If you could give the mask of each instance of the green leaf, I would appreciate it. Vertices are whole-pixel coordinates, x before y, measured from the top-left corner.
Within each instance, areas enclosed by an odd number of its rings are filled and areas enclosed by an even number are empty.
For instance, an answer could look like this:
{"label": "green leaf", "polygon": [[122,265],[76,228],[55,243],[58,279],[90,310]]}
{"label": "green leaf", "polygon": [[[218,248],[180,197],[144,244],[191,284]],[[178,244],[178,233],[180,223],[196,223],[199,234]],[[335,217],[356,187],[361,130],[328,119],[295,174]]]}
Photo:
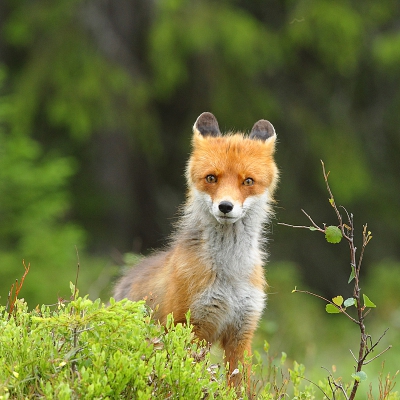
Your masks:
{"label": "green leaf", "polygon": [[355,305],[355,299],[353,298],[349,298],[344,301],[344,305],[346,308],[351,306]]}
{"label": "green leaf", "polygon": [[340,229],[338,227],[334,226],[328,226],[325,230],[325,236],[326,240],[330,243],[334,243],[335,244],[340,242],[342,238],[342,233]]}
{"label": "green leaf", "polygon": [[353,379],[354,379],[358,382],[361,382],[366,380],[367,379],[367,375],[364,371],[360,371],[355,373],[354,373],[351,375]]}
{"label": "green leaf", "polygon": [[318,229],[312,226],[311,226],[307,228],[311,231],[317,231]]}
{"label": "green leaf", "polygon": [[74,295],[75,293],[75,286],[70,280],[70,286],[71,294]]}
{"label": "green leaf", "polygon": [[270,346],[270,345],[265,339],[264,342],[264,352],[267,353],[268,353]]}
{"label": "green leaf", "polygon": [[367,295],[363,294],[364,306],[367,307],[373,308],[377,306],[369,299]]}
{"label": "green leaf", "polygon": [[336,313],[340,313],[340,312],[339,308],[332,304],[327,304],[326,307],[326,312],[331,314]]}
{"label": "green leaf", "polygon": [[343,304],[343,300],[344,300],[342,296],[337,296],[332,299],[333,303],[337,305],[337,306],[341,306]]}
{"label": "green leaf", "polygon": [[349,284],[355,277],[355,268],[352,264],[351,267],[351,272],[348,282]]}

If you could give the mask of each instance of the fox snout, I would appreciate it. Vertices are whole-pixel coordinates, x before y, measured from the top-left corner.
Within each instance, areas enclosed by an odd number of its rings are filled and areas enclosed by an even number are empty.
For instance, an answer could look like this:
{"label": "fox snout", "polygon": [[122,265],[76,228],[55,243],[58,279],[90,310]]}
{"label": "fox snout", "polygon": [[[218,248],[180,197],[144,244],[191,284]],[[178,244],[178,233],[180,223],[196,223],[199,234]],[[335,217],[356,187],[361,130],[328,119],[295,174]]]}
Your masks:
{"label": "fox snout", "polygon": [[243,215],[243,209],[240,203],[234,201],[230,199],[222,199],[224,200],[215,201],[213,202],[211,211],[213,215],[219,223],[224,224],[230,224],[235,222],[239,220]]}
{"label": "fox snout", "polygon": [[233,210],[234,206],[230,201],[221,201],[218,206],[218,208],[223,214],[227,214],[231,212]]}

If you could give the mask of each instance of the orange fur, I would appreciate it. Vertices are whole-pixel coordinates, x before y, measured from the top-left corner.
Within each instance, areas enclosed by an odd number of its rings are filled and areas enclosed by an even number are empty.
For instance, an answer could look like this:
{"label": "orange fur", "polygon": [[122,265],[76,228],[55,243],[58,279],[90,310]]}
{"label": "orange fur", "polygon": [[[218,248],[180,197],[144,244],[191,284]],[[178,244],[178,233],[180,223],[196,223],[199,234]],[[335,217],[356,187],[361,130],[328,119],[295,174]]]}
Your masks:
{"label": "orange fur", "polygon": [[[215,116],[204,112],[195,123],[193,138],[193,150],[187,166],[186,175],[188,186],[187,200],[171,246],[166,250],[149,257],[130,270],[116,285],[114,296],[117,300],[127,297],[132,300],[145,299],[155,311],[155,318],[164,324],[169,313],[173,313],[175,322],[186,322],[185,315],[189,309],[196,336],[211,343],[219,342],[225,352],[225,358],[229,365],[228,377],[230,384],[238,385],[242,378],[240,374],[231,375],[240,362],[244,363],[244,353],[251,357],[251,341],[264,307],[266,283],[262,266],[264,260],[262,228],[271,213],[270,205],[278,177],[278,172],[273,158],[276,135],[272,125],[263,119],[255,124],[249,138],[240,133],[221,136]],[[246,370],[249,377],[251,367],[247,364]]]}

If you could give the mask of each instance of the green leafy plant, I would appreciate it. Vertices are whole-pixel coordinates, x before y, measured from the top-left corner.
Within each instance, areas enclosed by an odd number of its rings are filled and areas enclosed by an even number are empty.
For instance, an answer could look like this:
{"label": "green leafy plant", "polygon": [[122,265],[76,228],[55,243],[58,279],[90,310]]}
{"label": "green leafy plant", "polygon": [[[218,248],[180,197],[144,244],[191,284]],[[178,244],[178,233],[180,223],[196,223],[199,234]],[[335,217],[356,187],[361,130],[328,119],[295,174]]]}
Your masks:
{"label": "green leafy plant", "polygon": [[[25,296],[36,303],[41,299],[46,298],[48,288],[53,288],[58,284],[64,284],[69,273],[66,266],[74,260],[74,245],[84,246],[85,234],[82,228],[69,219],[71,202],[67,187],[70,179],[76,168],[75,161],[69,157],[61,156],[56,152],[48,152],[40,142],[32,138],[29,133],[11,129],[10,118],[15,109],[10,96],[6,97],[2,94],[4,90],[5,74],[0,66],[0,220],[0,260],[1,268],[0,291],[5,291],[14,274],[15,260],[21,260],[21,253],[31,266],[40,266],[30,276],[30,280],[25,285]],[[58,274],[53,274],[56,267]],[[19,118],[21,122],[26,118]],[[38,285],[41,289],[37,290]]]}
{"label": "green leafy plant", "polygon": [[[97,399],[146,398],[159,399],[171,398],[228,399],[253,399],[276,400],[284,398],[296,400],[312,400],[320,398],[321,393],[327,399],[348,399],[344,391],[336,393],[339,382],[330,375],[316,384],[305,377],[305,365],[292,360],[287,368],[288,358],[284,351],[279,357],[270,355],[270,345],[265,341],[262,356],[255,350],[250,395],[246,386],[239,388],[238,392],[226,386],[225,374],[219,365],[210,361],[210,346],[197,341],[193,334],[188,313],[186,324],[174,324],[173,315],[169,316],[166,328],[152,320],[152,311],[143,302],[115,301],[111,298],[109,305],[80,296],[77,286],[80,267],[79,255],[75,284],[70,283],[71,299],[59,298],[55,304],[38,306],[30,312],[25,301],[18,298],[29,270],[24,264],[25,270],[19,283],[12,286],[7,307],[0,307],[0,400],[26,398],[71,399],[84,398]],[[392,392],[395,385],[395,376],[381,374],[379,384],[380,400],[399,400],[398,394]],[[338,307],[345,308],[345,302],[340,295],[331,300]],[[362,381],[364,376],[362,371],[353,378]],[[373,400],[372,389],[367,398]]]}
{"label": "green leafy plant", "polygon": [[293,363],[291,368],[286,368],[287,358],[287,354],[283,351],[278,359],[269,354],[269,343],[264,341],[264,356],[267,355],[267,361],[263,359],[259,352],[255,351],[254,356],[255,363],[253,366],[253,375],[257,378],[253,380],[252,393],[256,394],[256,398],[267,400],[275,400],[286,398],[310,400],[315,399],[315,386],[311,383],[304,385],[305,379],[305,366],[295,361]]}
{"label": "green leafy plant", "polygon": [[[296,226],[288,224],[280,224],[283,225],[298,228],[302,228],[323,233],[328,243],[338,244],[343,239],[347,241],[350,251],[350,263],[351,271],[348,283],[354,282],[352,297],[345,299],[340,295],[334,297],[330,300],[311,292],[295,289],[292,291],[310,294],[323,300],[327,303],[325,308],[327,313],[332,314],[343,314],[359,327],[360,339],[357,356],[350,350],[353,357],[356,363],[354,373],[352,374],[353,382],[349,395],[347,389],[339,380],[335,380],[330,372],[328,379],[332,394],[331,398],[336,400],[336,395],[338,391],[344,395],[345,399],[352,400],[355,398],[360,383],[367,380],[367,374],[363,371],[363,367],[380,356],[392,347],[389,346],[373,357],[369,357],[376,348],[385,334],[387,330],[373,343],[371,335],[367,333],[365,322],[365,318],[369,313],[376,306],[365,293],[361,294],[360,281],[360,272],[365,249],[372,238],[371,232],[367,230],[367,224],[364,225],[362,235],[362,245],[360,254],[357,259],[357,250],[354,239],[354,221],[353,214],[348,212],[343,206],[337,206],[328,181],[329,173],[326,173],[324,164],[321,160],[322,166],[323,174],[329,196],[329,202],[334,210],[338,221],[338,225],[325,226],[325,224],[321,227],[315,223],[311,217],[303,210],[302,210],[311,223],[311,226]],[[355,306],[356,314],[354,317],[348,313],[348,308]],[[344,211],[345,221],[339,209],[339,208]]]}
{"label": "green leafy plant", "polygon": [[98,399],[131,398],[143,399],[188,398],[235,398],[235,392],[225,386],[225,378],[217,368],[212,368],[206,346],[194,339],[190,324],[175,324],[171,314],[165,328],[152,320],[150,311],[143,302],[115,301],[111,299],[108,306],[97,300],[93,302],[86,296],[81,298],[75,285],[71,283],[71,301],[60,300],[52,306],[43,305],[29,312],[26,303],[19,299],[15,299],[13,317],[9,319],[9,313],[4,306],[0,308],[0,399],[29,398],[65,399],[88,398]]}

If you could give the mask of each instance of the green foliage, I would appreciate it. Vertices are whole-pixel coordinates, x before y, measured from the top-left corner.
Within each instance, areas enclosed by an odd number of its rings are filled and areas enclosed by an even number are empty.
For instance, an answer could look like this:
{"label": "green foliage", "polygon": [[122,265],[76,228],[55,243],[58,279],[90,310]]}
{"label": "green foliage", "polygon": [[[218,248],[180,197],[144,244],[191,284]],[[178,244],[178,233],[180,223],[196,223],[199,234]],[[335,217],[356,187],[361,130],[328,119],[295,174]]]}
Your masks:
{"label": "green foliage", "polygon": [[360,371],[352,374],[352,378],[359,382],[362,382],[367,380],[367,375],[364,371]]}
{"label": "green foliage", "polygon": [[[282,374],[289,380],[285,392],[293,396],[293,387],[287,375],[287,368],[293,369],[294,359],[306,366],[302,388],[311,381],[316,384],[332,398],[332,391],[329,385],[327,368],[338,376],[338,382],[346,387],[350,385],[354,371],[354,364],[349,348],[357,355],[357,326],[344,318],[326,313],[319,298],[313,296],[290,293],[293,286],[301,281],[297,265],[282,263],[271,263],[268,267],[269,282],[274,284],[270,292],[266,314],[257,332],[253,347],[263,354],[264,340],[268,338],[267,352],[276,359],[271,363],[277,368],[276,386],[279,387],[283,383],[278,379]],[[376,350],[370,355],[370,359],[392,344],[393,349],[386,352],[377,359],[365,366],[367,380],[361,382],[356,398],[367,398],[367,394],[371,391],[370,400],[382,399],[379,394],[379,386],[385,383],[388,371],[392,372],[387,384],[399,381],[396,372],[399,368],[397,350],[400,345],[400,338],[397,332],[399,323],[397,293],[400,278],[397,272],[399,263],[378,264],[373,266],[373,274],[365,277],[363,288],[378,305],[378,312],[370,313],[366,319],[373,339],[379,337],[385,329],[389,328]],[[345,311],[355,313],[353,297],[343,300],[342,307],[354,308]],[[263,357],[264,370],[256,376],[268,377],[269,358]],[[287,354],[283,370],[280,361],[280,355],[283,348]],[[400,399],[397,385],[389,396]],[[323,399],[322,392],[315,387],[315,399]],[[342,394],[336,393],[336,399],[345,399]],[[387,292],[383,291],[378,288],[387,287]],[[339,314],[340,312],[336,306],[332,305]],[[384,367],[379,360],[384,361]]]}
{"label": "green foliage", "polygon": [[[277,213],[289,212],[288,204],[312,200],[322,188],[310,160],[323,157],[336,172],[330,182],[340,201],[360,204],[374,210],[371,226],[382,227],[379,238],[393,259],[397,254],[400,222],[396,207],[400,202],[397,180],[399,143],[398,136],[400,96],[398,90],[399,35],[396,28],[400,10],[392,0],[353,2],[345,0],[339,2],[299,0],[295,2],[287,0],[268,5],[261,2],[194,0],[171,0],[120,4],[112,1],[107,9],[101,2],[61,0],[54,2],[39,0],[34,2],[8,1],[3,6],[1,45],[5,55],[6,85],[1,94],[6,94],[9,102],[7,132],[31,138],[48,160],[66,162],[69,176],[60,187],[60,197],[67,195],[71,212],[87,230],[89,242],[108,255],[115,248],[122,252],[132,251],[131,241],[143,244],[141,251],[156,247],[171,232],[169,223],[160,226],[160,219],[170,220],[183,196],[182,170],[189,146],[190,126],[201,111],[210,110],[219,116],[224,130],[248,129],[258,118],[268,118],[276,125],[281,144],[277,155],[282,176]],[[317,244],[313,247],[326,262],[315,263],[314,258],[302,251],[307,246],[303,240],[291,240],[293,252],[286,252],[290,233],[285,233],[281,240],[275,240],[274,257],[297,262],[301,254],[306,258],[300,264],[312,281],[317,269],[325,269],[328,279],[312,282],[329,292],[334,282],[330,252]],[[118,144],[115,152],[109,150],[109,142]],[[43,264],[44,278],[52,270]],[[59,165],[61,180],[66,166]],[[153,212],[142,211],[149,203]],[[315,210],[323,220],[323,211]],[[14,243],[11,233],[7,240]]]}
{"label": "green foliage", "polygon": [[345,301],[341,295],[337,296],[332,299],[332,303],[328,303],[325,308],[327,313],[331,314],[335,313],[339,313],[347,310],[345,308],[356,305],[356,300],[353,298],[348,298]]}
{"label": "green foliage", "polygon": [[327,304],[325,307],[327,313],[331,314],[336,313],[340,313],[340,308],[339,308],[336,306],[332,304]]}
{"label": "green foliage", "polygon": [[[33,46],[32,39],[36,37],[41,43],[27,60],[23,75],[16,83],[11,98],[13,108],[10,120],[12,129],[31,135],[35,117],[41,113],[55,129],[66,129],[74,140],[82,141],[88,138],[94,130],[115,124],[114,116],[118,111],[112,99],[113,95],[122,97],[134,109],[142,99],[137,88],[135,97],[129,95],[129,89],[132,89],[132,81],[123,70],[105,61],[91,45],[84,30],[75,25],[73,14],[79,11],[79,1],[61,1],[52,6],[28,4],[21,8],[15,7],[8,18],[4,28],[6,41],[21,50]],[[57,36],[52,35],[56,30]],[[126,121],[119,120],[118,124]],[[51,57],[52,63],[48,62]],[[24,114],[24,118],[19,117]]]}
{"label": "green foliage", "polygon": [[[191,328],[180,324],[174,326],[172,316],[168,318],[167,329],[151,321],[151,311],[141,302],[134,303],[127,300],[116,302],[112,299],[107,307],[98,300],[93,302],[86,296],[82,298],[71,282],[72,301],[68,302],[61,300],[54,307],[42,306],[28,312],[26,303],[18,299],[11,319],[5,307],[0,307],[0,399],[31,398],[42,396],[50,399],[101,398],[203,398],[207,394],[208,398],[235,399],[235,393],[226,387],[225,376],[216,365],[211,364],[208,350],[195,340]],[[311,400],[322,398],[322,392],[332,398],[332,382],[329,377],[316,378],[313,371],[306,372],[304,364],[293,361],[293,355],[304,358],[299,351],[298,333],[306,334],[305,341],[307,348],[314,343],[318,348],[317,354],[333,350],[326,360],[335,362],[337,355],[348,341],[351,333],[347,327],[342,331],[340,321],[332,323],[330,319],[325,320],[317,334],[313,328],[312,321],[324,319],[323,313],[318,315],[319,305],[309,301],[311,296],[300,296],[290,308],[285,301],[285,312],[276,314],[281,316],[279,324],[293,322],[292,330],[288,331],[283,328],[282,335],[271,335],[275,341],[288,333],[284,343],[289,346],[292,340],[296,340],[293,354],[284,352],[278,357],[273,356],[276,343],[272,345],[264,341],[262,354],[254,352],[253,376],[255,398],[273,400],[282,398]],[[385,376],[378,370],[375,377],[380,373],[379,386],[381,391],[387,393],[386,397],[375,397],[371,389],[368,399],[399,400],[399,394],[393,391],[396,376]],[[278,282],[284,275],[291,280],[287,285],[279,283],[280,290],[286,291],[298,277],[286,266],[280,265],[273,281]],[[274,310],[283,303],[271,301],[269,308],[269,321],[273,322]],[[364,382],[367,378],[367,374],[355,374],[352,378]],[[333,299],[340,306],[346,303],[340,295]],[[307,331],[307,317],[310,313],[314,314]],[[241,388],[242,399],[247,399],[246,388]],[[336,399],[344,400],[342,393],[336,393]],[[316,365],[325,362],[312,360],[312,365]],[[374,378],[374,374],[368,373],[368,381]],[[307,311],[299,314],[298,309]]]}
{"label": "green foliage", "polygon": [[391,32],[379,35],[374,42],[373,47],[373,54],[378,63],[382,65],[380,66],[391,73],[394,73],[396,66],[400,61],[400,53],[399,49],[400,43],[400,34],[397,32]]}
{"label": "green foliage", "polygon": [[[40,302],[50,298],[46,296],[41,298],[32,294],[39,286],[46,287],[47,283],[54,288],[56,283],[63,282],[69,278],[66,267],[75,264],[76,256],[75,246],[84,247],[85,235],[81,228],[66,218],[70,208],[70,196],[67,189],[68,182],[75,170],[75,162],[72,158],[61,157],[54,153],[44,153],[40,144],[28,135],[21,132],[8,132],[6,126],[10,113],[10,103],[3,99],[0,105],[0,214],[1,221],[0,230],[0,262],[2,274],[2,283],[12,282],[18,277],[22,258],[34,268],[30,278],[25,287],[25,292],[34,302]],[[57,274],[49,272],[47,276],[36,275],[41,268],[52,271],[58,270]],[[0,296],[5,297],[8,291],[7,287],[2,286]]]}
{"label": "green foliage", "polygon": [[295,361],[293,367],[293,369],[289,369],[290,378],[293,383],[293,388],[294,386],[293,393],[294,395],[293,400],[308,399],[315,399],[314,392],[315,394],[314,386],[310,383],[309,385],[305,385],[305,389],[301,389],[304,382],[305,366],[302,364],[300,364]]}
{"label": "green foliage", "polygon": [[364,306],[367,307],[375,308],[376,306],[368,297],[366,294],[363,294]]}
{"label": "green foliage", "polygon": [[333,303],[340,307],[343,303],[343,301],[344,301],[342,296],[337,296],[332,299]]}
{"label": "green foliage", "polygon": [[297,400],[304,399],[311,400],[316,399],[315,394],[315,386],[305,379],[305,366],[294,361],[293,368],[287,368],[287,355],[283,351],[280,359],[275,359],[269,355],[267,341],[264,346],[265,353],[263,355],[268,357],[267,361],[263,361],[261,355],[257,352],[253,353],[256,363],[253,367],[254,374],[259,380],[255,392],[258,399],[268,400],[279,399],[285,397],[289,399]]}
{"label": "green foliage", "polygon": [[340,242],[342,238],[342,233],[338,227],[336,226],[328,226],[325,231],[325,236],[326,240],[330,243],[340,243]]}
{"label": "green foliage", "polygon": [[[302,15],[308,17],[299,23],[293,23],[289,30],[289,33],[293,42],[305,47],[313,49],[330,70],[335,71],[344,76],[351,76],[354,72],[359,56],[362,34],[362,21],[361,17],[357,11],[345,3],[333,3],[324,0],[314,2],[300,1],[292,11],[292,16],[297,17]],[[326,46],[328,42],[332,46]]]}
{"label": "green foliage", "polygon": [[235,398],[234,392],[226,388],[224,376],[213,377],[209,371],[209,356],[198,342],[194,342],[191,328],[178,324],[174,327],[172,315],[168,319],[167,330],[153,322],[143,302],[136,303],[128,301],[116,302],[111,298],[108,308],[98,300],[94,302],[77,296],[67,304],[60,302],[55,310],[45,305],[28,313],[26,303],[17,301],[15,315],[10,318],[2,306],[0,324],[2,332],[0,339],[0,398],[31,398],[40,397],[60,399],[93,398],[103,399],[132,398],[142,399],[189,398],[198,399],[206,395],[210,398]]}
{"label": "green foliage", "polygon": [[355,299],[353,298],[349,298],[344,301],[344,305],[345,307],[349,307],[355,305]]}
{"label": "green foliage", "polygon": [[355,277],[355,266],[351,265],[351,271],[348,281],[348,283],[352,282]]}
{"label": "green foliage", "polygon": [[[29,312],[25,301],[17,300],[11,317],[4,307],[0,308],[0,325],[2,332],[0,339],[0,399],[32,398],[65,399],[89,398],[104,399],[133,398],[141,399],[190,398],[202,398],[237,399],[234,389],[227,388],[225,376],[216,365],[211,365],[207,347],[195,340],[190,325],[175,324],[170,314],[165,328],[151,320],[151,311],[141,302],[131,302],[127,300],[116,302],[112,299],[107,307],[98,300],[93,302],[86,297],[80,297],[75,287],[71,282],[72,301],[60,301],[54,307],[42,306]],[[305,379],[305,366],[294,361],[291,368],[287,368],[287,355],[284,351],[277,361],[269,355],[269,345],[265,341],[263,358],[256,350],[254,355],[253,378],[255,383],[253,393],[260,399],[270,400],[285,397],[293,399],[316,399],[316,387]],[[243,386],[240,390],[242,399],[249,399]]]}

